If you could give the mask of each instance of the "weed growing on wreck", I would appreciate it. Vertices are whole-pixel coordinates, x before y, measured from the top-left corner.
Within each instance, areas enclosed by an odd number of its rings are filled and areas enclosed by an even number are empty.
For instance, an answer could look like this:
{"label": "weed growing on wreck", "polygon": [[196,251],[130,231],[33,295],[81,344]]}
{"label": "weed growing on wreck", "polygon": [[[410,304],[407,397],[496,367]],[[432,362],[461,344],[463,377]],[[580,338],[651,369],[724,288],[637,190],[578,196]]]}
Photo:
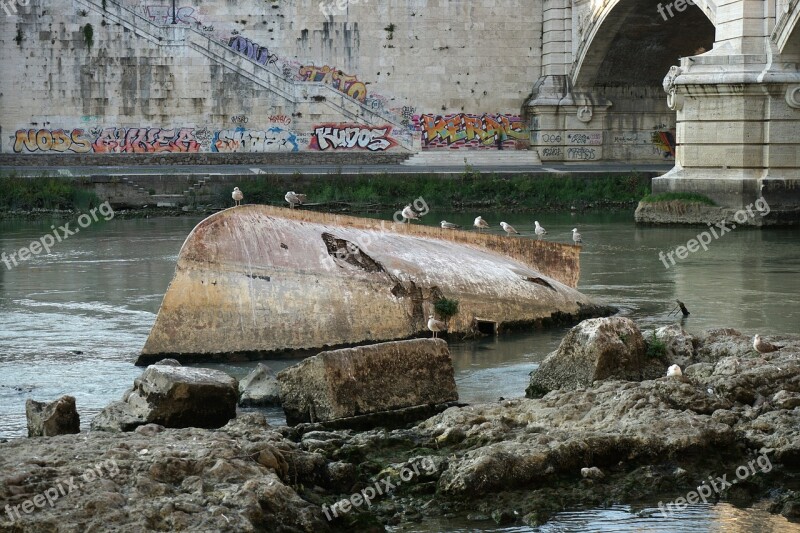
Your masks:
{"label": "weed growing on wreck", "polygon": [[450,318],[458,313],[459,309],[459,300],[453,299],[441,298],[434,303],[434,308],[439,317],[441,317],[446,324]]}

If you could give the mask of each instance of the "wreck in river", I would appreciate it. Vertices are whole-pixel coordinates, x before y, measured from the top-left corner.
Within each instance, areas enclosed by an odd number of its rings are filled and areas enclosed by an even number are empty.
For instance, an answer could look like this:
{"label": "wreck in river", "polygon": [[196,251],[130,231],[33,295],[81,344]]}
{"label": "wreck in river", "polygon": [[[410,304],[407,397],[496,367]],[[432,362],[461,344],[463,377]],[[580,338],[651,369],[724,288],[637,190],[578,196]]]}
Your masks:
{"label": "wreck in river", "polygon": [[322,349],[407,338],[427,333],[426,324],[440,298],[459,300],[459,311],[448,323],[450,333],[495,333],[505,328],[540,325],[554,319],[572,320],[608,314],[611,309],[596,304],[575,289],[580,273],[579,261],[580,247],[568,244],[417,225],[261,205],[247,205],[218,212],[199,223],[188,236],[180,252],[175,273],[137,364],[149,364],[169,355],[186,362],[261,358],[283,352],[292,354],[313,353]]}

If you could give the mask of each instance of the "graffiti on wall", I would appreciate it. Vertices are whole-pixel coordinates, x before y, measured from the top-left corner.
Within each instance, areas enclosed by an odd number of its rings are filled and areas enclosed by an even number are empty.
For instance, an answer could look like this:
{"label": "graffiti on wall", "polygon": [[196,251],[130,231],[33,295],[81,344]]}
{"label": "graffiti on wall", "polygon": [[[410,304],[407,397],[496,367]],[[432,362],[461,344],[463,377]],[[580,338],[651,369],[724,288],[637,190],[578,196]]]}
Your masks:
{"label": "graffiti on wall", "polygon": [[529,139],[529,133],[520,117],[512,115],[498,114],[488,114],[478,115],[461,113],[452,115],[441,115],[425,114],[414,117],[416,129],[422,131],[423,147],[427,149],[440,148],[471,148],[514,147],[517,141]]}
{"label": "graffiti on wall", "polygon": [[321,151],[347,149],[364,149],[370,151],[385,151],[397,145],[396,140],[389,136],[393,127],[389,125],[379,127],[351,124],[324,124],[315,127],[309,148]]}
{"label": "graffiti on wall", "polygon": [[61,129],[30,129],[26,130],[17,130],[13,149],[14,153],[31,152],[64,152],[84,153],[92,151],[92,144],[84,129],[65,130]]}
{"label": "graffiti on wall", "polygon": [[657,131],[652,133],[652,143],[661,153],[662,157],[666,159],[675,157],[675,140],[674,133],[670,131]]}
{"label": "graffiti on wall", "polygon": [[268,118],[269,122],[284,125],[290,125],[293,119],[289,116],[281,114],[276,115],[270,115]]}
{"label": "graffiti on wall", "polygon": [[[148,6],[144,6],[145,15],[154,23],[164,25],[172,23],[173,7],[165,5],[152,5]],[[188,25],[196,23],[200,23],[198,19],[194,17],[195,8],[190,6],[175,7],[175,19],[178,24],[184,24]]]}
{"label": "graffiti on wall", "polygon": [[170,129],[154,128],[116,128],[110,127],[102,130],[92,144],[95,153],[144,153],[167,152],[200,152],[200,145],[194,135],[194,128],[174,128]]}
{"label": "graffiti on wall", "polygon": [[294,133],[279,127],[272,127],[266,130],[249,130],[242,127],[224,130],[217,132],[214,137],[211,149],[214,152],[228,153],[233,152],[275,152],[282,151],[297,152],[300,148],[297,137]]}
{"label": "graffiti on wall", "polygon": [[615,133],[611,134],[611,143],[617,145],[630,145],[632,149],[640,148],[666,159],[670,159],[675,157],[675,130],[629,132]]}
{"label": "graffiti on wall", "polygon": [[361,102],[365,102],[367,97],[367,89],[365,84],[358,80],[356,76],[346,74],[342,71],[328,66],[319,67],[311,66],[302,66],[299,70],[299,76],[301,80],[312,82],[321,82],[330,85],[337,90]]}
{"label": "graffiti on wall", "polygon": [[254,61],[263,65],[267,65],[276,63],[278,59],[277,55],[270,53],[267,47],[261,46],[247,38],[240,36],[233,36],[229,41],[228,45],[232,50],[248,57]]}
{"label": "graffiti on wall", "polygon": [[31,152],[64,152],[85,153],[89,152],[102,153],[144,153],[167,152],[199,152],[201,145],[196,137],[194,128],[174,128],[170,129],[154,128],[110,128],[95,128],[90,132],[84,129],[65,130],[61,129],[30,129],[17,131],[13,148],[14,153]]}

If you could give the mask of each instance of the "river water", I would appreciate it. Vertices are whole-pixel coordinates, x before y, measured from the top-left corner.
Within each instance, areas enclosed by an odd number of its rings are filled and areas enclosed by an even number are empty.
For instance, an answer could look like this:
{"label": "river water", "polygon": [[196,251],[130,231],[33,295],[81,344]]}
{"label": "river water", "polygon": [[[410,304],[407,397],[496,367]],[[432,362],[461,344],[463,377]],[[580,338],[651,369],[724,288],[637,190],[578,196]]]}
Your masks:
{"label": "river water", "polygon": [[[24,404],[27,398],[50,401],[66,393],[76,397],[84,428],[101,408],[120,397],[142,371],[132,363],[145,341],[173,272],[180,247],[199,217],[101,220],[54,246],[49,254],[40,254],[10,269],[0,261],[0,439],[25,436]],[[738,228],[711,242],[708,246],[667,268],[658,257],[693,238],[706,227],[636,227],[630,213],[562,213],[537,216],[551,239],[570,243],[573,226],[583,234],[580,290],[595,299],[619,307],[622,314],[636,319],[643,327],[656,327],[678,321],[671,313],[676,298],[684,302],[692,314],[682,322],[691,333],[712,327],[733,327],[749,334],[795,333],[800,322],[800,243],[795,230]],[[567,329],[553,329],[450,344],[461,401],[480,402],[523,395],[530,371],[558,344]],[[624,507],[584,510],[560,515],[537,531],[780,531],[799,530],[782,519],[754,509],[743,511],[724,504],[708,508],[697,507],[669,520]],[[55,220],[39,221],[0,221],[0,252],[11,253],[50,232]],[[490,530],[487,524],[450,521],[401,528],[410,531],[463,531]],[[501,217],[524,234],[532,235],[533,216],[484,212],[483,217],[497,227]],[[424,218],[429,225],[444,219],[469,227],[475,215],[432,212]],[[216,366],[238,377],[244,376],[255,363]],[[266,361],[277,371],[293,361]],[[281,423],[280,411],[268,411],[270,422]],[[504,531],[534,531],[527,528],[500,528]]]}

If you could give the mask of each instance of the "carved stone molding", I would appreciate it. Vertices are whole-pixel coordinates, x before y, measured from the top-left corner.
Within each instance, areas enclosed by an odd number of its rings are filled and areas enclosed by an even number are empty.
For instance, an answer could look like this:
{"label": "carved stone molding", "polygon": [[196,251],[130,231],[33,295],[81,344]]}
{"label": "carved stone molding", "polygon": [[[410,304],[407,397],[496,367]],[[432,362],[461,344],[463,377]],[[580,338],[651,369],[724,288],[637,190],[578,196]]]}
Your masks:
{"label": "carved stone molding", "polygon": [[683,96],[679,95],[676,88],[675,81],[682,72],[681,67],[676,66],[672,66],[663,81],[663,86],[664,90],[667,94],[667,104],[670,109],[674,111],[678,111],[682,109],[684,104],[684,100]]}
{"label": "carved stone molding", "polygon": [[787,89],[786,96],[786,100],[789,106],[796,109],[800,109],[800,84],[795,86],[791,86]]}
{"label": "carved stone molding", "polygon": [[578,120],[584,123],[587,123],[591,121],[593,117],[593,110],[592,106],[585,105],[577,108],[577,116]]}

